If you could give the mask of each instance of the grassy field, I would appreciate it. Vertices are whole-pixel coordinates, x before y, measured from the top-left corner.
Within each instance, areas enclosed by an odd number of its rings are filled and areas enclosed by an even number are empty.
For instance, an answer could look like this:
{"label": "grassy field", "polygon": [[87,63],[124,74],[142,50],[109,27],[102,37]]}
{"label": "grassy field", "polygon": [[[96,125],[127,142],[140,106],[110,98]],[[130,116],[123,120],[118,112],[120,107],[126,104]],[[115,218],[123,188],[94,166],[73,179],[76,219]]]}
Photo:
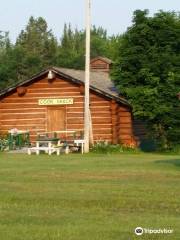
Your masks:
{"label": "grassy field", "polygon": [[[112,155],[92,154],[82,156],[78,154],[55,156],[48,156],[43,154],[38,157],[34,155],[30,156],[21,154],[10,154],[0,153],[0,240],[104,240],[163,239],[180,239],[180,156],[175,155],[141,154],[116,154]],[[150,228],[154,229],[165,228],[174,230],[174,234],[159,234],[136,236],[133,230],[137,227]]]}

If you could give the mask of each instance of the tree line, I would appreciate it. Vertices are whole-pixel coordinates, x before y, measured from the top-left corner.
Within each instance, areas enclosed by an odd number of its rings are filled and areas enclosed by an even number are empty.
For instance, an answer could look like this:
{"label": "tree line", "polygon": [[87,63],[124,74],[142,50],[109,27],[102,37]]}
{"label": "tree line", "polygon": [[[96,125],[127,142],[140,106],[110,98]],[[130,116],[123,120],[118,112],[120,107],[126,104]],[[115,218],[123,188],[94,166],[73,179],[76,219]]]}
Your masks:
{"label": "tree line", "polygon": [[[71,24],[65,24],[61,38],[58,40],[48,28],[47,22],[41,17],[37,18],[32,17],[31,16],[25,29],[21,31],[14,44],[11,44],[8,33],[4,34],[0,31],[0,87],[1,89],[11,84],[28,78],[42,70],[50,66],[54,66],[78,69],[84,69],[85,61],[85,30],[72,29]],[[108,37],[106,31],[101,27],[96,28],[94,25],[91,31],[91,57],[95,57],[99,55],[108,57],[115,60],[116,52],[116,48],[121,39],[119,35]]]}

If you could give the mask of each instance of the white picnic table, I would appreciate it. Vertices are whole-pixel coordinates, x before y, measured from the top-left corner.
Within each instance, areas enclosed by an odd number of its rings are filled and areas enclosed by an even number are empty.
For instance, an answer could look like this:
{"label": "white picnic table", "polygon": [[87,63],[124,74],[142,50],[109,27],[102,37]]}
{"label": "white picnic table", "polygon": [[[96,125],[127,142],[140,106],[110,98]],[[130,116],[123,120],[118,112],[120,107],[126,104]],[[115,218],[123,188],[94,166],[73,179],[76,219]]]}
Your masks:
{"label": "white picnic table", "polygon": [[[36,140],[36,146],[34,147],[28,148],[28,152],[29,156],[32,152],[35,152],[38,156],[40,152],[40,151],[44,151],[50,155],[54,152],[56,152],[58,156],[59,155],[62,148],[61,142],[64,142],[59,138],[51,138],[47,139],[42,139]],[[84,139],[75,139],[73,141],[76,146],[80,146],[81,148],[81,152],[83,155],[84,151]],[[61,130],[63,131],[60,131],[46,132],[42,134],[55,133],[75,133],[75,131],[69,131]],[[68,154],[69,152],[69,148],[68,143],[65,149],[65,153]],[[54,146],[55,141],[57,144],[57,146]]]}

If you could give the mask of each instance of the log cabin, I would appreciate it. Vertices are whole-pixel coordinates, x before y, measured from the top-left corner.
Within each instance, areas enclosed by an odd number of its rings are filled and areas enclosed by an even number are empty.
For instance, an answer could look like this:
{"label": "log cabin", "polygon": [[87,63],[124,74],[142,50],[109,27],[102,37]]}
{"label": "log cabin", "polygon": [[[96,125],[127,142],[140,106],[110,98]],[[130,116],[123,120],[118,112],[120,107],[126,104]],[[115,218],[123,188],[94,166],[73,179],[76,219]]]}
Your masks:
{"label": "log cabin", "polygon": [[[57,67],[51,67],[35,75],[31,78],[21,82],[0,92],[0,134],[5,133],[9,130],[15,128],[22,130],[29,130],[31,141],[35,141],[38,133],[66,130],[79,132],[84,130],[84,84],[85,72],[81,70],[68,69]],[[135,140],[133,132],[131,106],[124,98],[120,97],[109,77],[109,72],[112,62],[108,58],[98,57],[91,60],[90,89],[90,110],[91,114],[93,138],[95,142],[100,141],[106,141],[113,144],[123,143],[124,144],[135,144]]]}

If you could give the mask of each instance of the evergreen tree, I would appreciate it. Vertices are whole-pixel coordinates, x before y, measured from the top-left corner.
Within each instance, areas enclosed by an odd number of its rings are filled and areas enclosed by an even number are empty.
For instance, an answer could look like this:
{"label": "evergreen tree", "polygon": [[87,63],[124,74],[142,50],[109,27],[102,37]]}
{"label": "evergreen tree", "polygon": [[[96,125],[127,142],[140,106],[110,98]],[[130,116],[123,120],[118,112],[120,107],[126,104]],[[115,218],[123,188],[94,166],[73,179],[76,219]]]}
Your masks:
{"label": "evergreen tree", "polygon": [[[13,66],[13,58],[11,58],[11,54],[13,50],[13,47],[11,43],[10,44],[9,34],[8,32],[4,32],[0,31],[0,89],[1,89],[12,83],[13,83],[14,79],[16,76]],[[14,75],[15,73],[15,77]]]}
{"label": "evergreen tree", "polygon": [[[65,24],[62,37],[59,45],[56,39],[48,28],[46,21],[40,17],[36,19],[31,16],[25,30],[21,31],[16,41],[15,45],[11,44],[7,33],[3,36],[0,31],[0,74],[1,72],[0,81],[0,88],[4,87],[8,85],[28,78],[45,68],[52,65],[56,66],[79,69],[84,69],[85,63],[85,31],[76,29],[72,31],[71,25]],[[91,32],[91,58],[98,56],[103,56],[113,58],[116,56],[116,48],[119,37],[114,36],[111,38],[107,37],[106,31],[102,27],[97,28],[93,25]]]}
{"label": "evergreen tree", "polygon": [[84,52],[85,54],[84,45],[84,33],[81,31],[79,31],[76,29],[73,31],[70,24],[68,26],[65,23],[63,33],[58,50],[57,63],[58,66],[70,68],[81,69],[84,67]]}
{"label": "evergreen tree", "polygon": [[25,30],[22,30],[18,38],[17,39],[15,47],[16,54],[18,54],[20,58],[19,60],[18,75],[18,79],[24,79],[51,65],[55,64],[57,49],[57,42],[54,36],[53,35],[51,30],[48,30],[48,27],[46,21],[41,17],[35,19],[31,16]]}
{"label": "evergreen tree", "polygon": [[[58,51],[57,64],[58,66],[70,68],[80,69],[84,69],[85,63],[85,31],[83,30],[79,31],[78,29],[72,30],[70,23],[69,25],[65,24],[64,27],[63,33],[59,47]],[[110,53],[111,49],[115,50],[115,43],[111,44],[111,38],[108,38],[107,35],[106,30],[105,30],[101,27],[97,28],[93,25],[91,32],[91,58],[93,58],[99,56],[111,57],[113,54]],[[113,39],[114,40],[115,36]]]}

